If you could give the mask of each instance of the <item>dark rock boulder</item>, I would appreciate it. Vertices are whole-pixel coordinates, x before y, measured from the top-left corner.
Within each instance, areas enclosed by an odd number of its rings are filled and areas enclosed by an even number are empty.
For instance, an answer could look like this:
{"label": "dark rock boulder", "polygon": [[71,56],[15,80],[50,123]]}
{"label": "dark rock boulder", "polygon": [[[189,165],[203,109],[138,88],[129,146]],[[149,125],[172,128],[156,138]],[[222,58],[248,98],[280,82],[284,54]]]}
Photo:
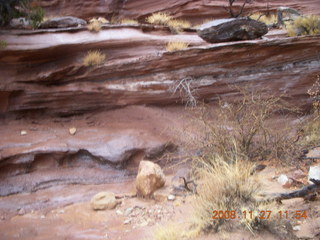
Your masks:
{"label": "dark rock boulder", "polygon": [[61,28],[76,27],[84,25],[88,24],[87,23],[85,20],[78,18],[70,16],[67,16],[63,17],[59,17],[50,19],[42,23],[41,22],[40,28]]}
{"label": "dark rock boulder", "polygon": [[224,42],[242,40],[249,40],[258,38],[266,34],[268,31],[267,25],[261,22],[248,18],[234,18],[230,19],[222,19],[211,21],[207,23],[202,25],[198,30],[198,34],[201,38],[210,43]]}

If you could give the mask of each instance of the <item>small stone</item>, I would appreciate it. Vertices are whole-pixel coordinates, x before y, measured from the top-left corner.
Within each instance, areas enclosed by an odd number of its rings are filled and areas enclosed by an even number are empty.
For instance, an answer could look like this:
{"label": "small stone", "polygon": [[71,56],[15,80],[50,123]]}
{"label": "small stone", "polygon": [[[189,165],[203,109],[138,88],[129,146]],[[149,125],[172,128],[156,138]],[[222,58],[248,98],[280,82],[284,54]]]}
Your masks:
{"label": "small stone", "polygon": [[291,187],[293,182],[291,178],[290,180],[287,175],[283,174],[281,174],[278,178],[277,182],[278,180],[278,184],[279,182],[282,186],[282,187],[286,188],[290,188]]}
{"label": "small stone", "polygon": [[311,179],[320,180],[320,165],[316,165],[318,166],[311,166],[309,170],[308,176],[308,180],[311,185],[313,183],[309,180]]}
{"label": "small stone", "polygon": [[91,207],[95,210],[99,210],[112,209],[116,207],[117,203],[117,201],[115,197],[115,194],[111,192],[101,192],[97,194],[91,199]]}
{"label": "small stone", "polygon": [[124,225],[130,224],[131,223],[131,219],[127,219],[124,221]]}
{"label": "small stone", "polygon": [[307,175],[301,170],[296,170],[292,173],[292,177],[295,179],[300,179],[305,177]]}
{"label": "small stone", "polygon": [[69,128],[69,132],[71,135],[75,135],[75,134],[77,130],[75,127],[71,127],[73,128]]}
{"label": "small stone", "polygon": [[144,227],[148,225],[150,223],[147,221],[142,221],[144,222],[140,223],[139,227],[140,225],[140,227]]}
{"label": "small stone", "polygon": [[41,215],[40,218],[43,219],[46,217],[43,215]]}
{"label": "small stone", "polygon": [[293,229],[295,231],[300,231],[301,229],[301,227],[299,226],[294,226]]}
{"label": "small stone", "polygon": [[170,195],[166,198],[170,201],[174,201],[175,200],[175,196],[174,195]]}
{"label": "small stone", "polygon": [[124,213],[125,216],[127,216],[131,214],[133,210],[133,208],[131,207],[129,208],[127,208]]}
{"label": "small stone", "polygon": [[119,215],[123,215],[123,212],[120,210],[116,210],[116,214]]}
{"label": "small stone", "polygon": [[27,131],[25,130],[21,130],[20,135],[23,136],[27,135]]}
{"label": "small stone", "polygon": [[18,215],[24,215],[26,213],[24,208],[22,208],[18,210]]}

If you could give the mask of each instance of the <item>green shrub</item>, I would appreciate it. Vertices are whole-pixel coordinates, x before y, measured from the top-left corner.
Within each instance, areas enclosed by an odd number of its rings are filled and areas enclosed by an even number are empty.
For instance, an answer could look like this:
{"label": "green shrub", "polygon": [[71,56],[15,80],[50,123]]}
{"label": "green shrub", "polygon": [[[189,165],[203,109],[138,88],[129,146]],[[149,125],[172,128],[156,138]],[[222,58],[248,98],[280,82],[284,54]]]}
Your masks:
{"label": "green shrub", "polygon": [[45,12],[41,7],[38,7],[31,9],[29,13],[29,17],[32,22],[32,24],[33,28],[38,28],[43,20],[45,13]]}
{"label": "green shrub", "polygon": [[7,46],[7,42],[2,40],[0,40],[0,50],[5,48]]}
{"label": "green shrub", "polygon": [[301,16],[294,20],[294,22],[288,25],[287,26],[288,35],[292,37],[292,36],[311,35],[315,35],[320,34],[320,16],[314,15],[311,15],[307,16]]}
{"label": "green shrub", "polygon": [[31,20],[34,28],[37,28],[43,19],[43,18],[45,14],[44,10],[40,7],[37,1],[25,0],[0,0],[0,25],[7,25],[10,21],[11,19],[19,17],[24,17]]}

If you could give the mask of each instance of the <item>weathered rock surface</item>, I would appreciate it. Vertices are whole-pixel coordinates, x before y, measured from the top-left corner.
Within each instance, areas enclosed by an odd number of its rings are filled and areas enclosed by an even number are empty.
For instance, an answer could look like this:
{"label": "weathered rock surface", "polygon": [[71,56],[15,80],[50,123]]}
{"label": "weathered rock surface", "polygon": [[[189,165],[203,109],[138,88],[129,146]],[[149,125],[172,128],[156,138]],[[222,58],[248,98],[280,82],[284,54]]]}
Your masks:
{"label": "weathered rock surface", "polygon": [[[60,15],[71,15],[86,19],[98,16],[103,16],[111,19],[112,17],[125,18],[132,18],[144,21],[146,16],[159,11],[170,12],[176,17],[180,17],[200,23],[205,19],[220,18],[228,17],[228,13],[224,8],[228,3],[224,0],[209,1],[197,0],[169,0],[165,1],[147,0],[128,0],[124,1],[116,0],[107,0],[103,1],[99,0],[91,0],[83,1],[71,0],[67,1],[61,0],[42,0],[41,4],[44,8],[47,14],[55,16]],[[274,11],[279,7],[285,6],[294,8],[306,14],[320,14],[319,4],[319,0],[304,0],[302,5],[300,0],[289,0],[284,2],[283,0],[275,0],[266,2],[265,0],[255,0],[252,4],[248,4],[245,9],[245,13],[264,10]],[[240,9],[243,1],[236,1],[234,5],[236,10]]]}
{"label": "weathered rock surface", "polygon": [[[307,92],[315,80],[314,76],[318,71],[320,64],[318,53],[320,46],[319,36],[268,39],[268,34],[264,40],[255,40],[242,42],[224,43],[209,45],[195,34],[184,34],[173,36],[155,32],[151,34],[144,33],[138,28],[110,28],[94,34],[87,31],[50,33],[45,31],[33,33],[13,33],[3,32],[1,39],[8,43],[7,47],[0,52],[0,112],[4,113],[17,112],[36,112],[44,114],[74,115],[97,110],[103,110],[135,104],[152,104],[163,105],[181,103],[181,93],[172,91],[183,78],[192,81],[191,87],[198,99],[213,100],[222,95],[229,96],[230,100],[237,100],[238,93],[228,87],[231,84],[242,85],[249,82],[252,87],[258,87],[265,90],[267,94],[282,94],[286,95],[299,106],[304,106],[310,99]],[[100,49],[102,53],[106,54],[106,60],[102,65],[91,67],[86,67],[82,65],[83,58],[88,51],[94,49]],[[165,46],[168,41],[185,41],[190,43],[190,48],[175,52],[165,52]]]}
{"label": "weathered rock surface", "polygon": [[64,17],[59,17],[50,19],[41,23],[40,28],[61,28],[78,27],[83,26],[87,24],[87,23],[85,20],[78,18],[70,16],[66,16]]}
{"label": "weathered rock surface", "polygon": [[159,165],[149,161],[141,161],[139,167],[138,173],[136,179],[136,184],[137,194],[140,196],[145,197],[149,197],[158,189],[164,186],[165,182],[165,177],[160,166]]}
{"label": "weathered rock surface", "polygon": [[101,192],[97,194],[91,199],[91,206],[93,210],[110,210],[116,207],[117,203],[117,201],[115,197],[115,194],[111,192]]}
{"label": "weathered rock surface", "polygon": [[206,41],[210,43],[226,42],[230,41],[247,40],[251,40],[259,38],[268,33],[268,29],[267,25],[261,22],[247,18],[233,18],[229,19],[222,19],[211,21],[202,25],[198,30],[198,35]]}
{"label": "weathered rock surface", "polygon": [[23,17],[19,17],[21,18],[14,18],[10,21],[9,26],[14,29],[31,29],[32,27],[32,25],[30,21]]}

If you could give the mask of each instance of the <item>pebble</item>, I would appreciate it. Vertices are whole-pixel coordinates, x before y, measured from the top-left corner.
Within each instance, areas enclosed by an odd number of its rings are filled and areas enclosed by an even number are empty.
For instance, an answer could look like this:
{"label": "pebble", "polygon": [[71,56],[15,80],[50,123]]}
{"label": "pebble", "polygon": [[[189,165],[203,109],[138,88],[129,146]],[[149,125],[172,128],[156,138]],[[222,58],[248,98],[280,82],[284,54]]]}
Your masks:
{"label": "pebble", "polygon": [[133,209],[132,207],[128,208],[127,208],[124,213],[124,215],[128,216],[129,215],[132,213]]}
{"label": "pebble", "polygon": [[299,226],[294,226],[293,229],[295,231],[300,231],[301,229],[301,227]]}
{"label": "pebble", "polygon": [[69,132],[71,135],[75,135],[75,134],[77,130],[75,127],[71,127],[73,128],[69,128]]}
{"label": "pebble", "polygon": [[122,211],[118,209],[117,211],[116,209],[116,214],[119,215],[123,215],[123,212]]}
{"label": "pebble", "polygon": [[19,208],[18,215],[24,215],[26,213],[24,209],[25,208],[21,208],[20,210]]}
{"label": "pebble", "polygon": [[174,195],[170,195],[166,198],[170,201],[174,201],[175,200],[175,196]]}
{"label": "pebble", "polygon": [[21,130],[20,135],[22,136],[27,135],[27,131],[23,130]]}
{"label": "pebble", "polygon": [[126,219],[124,222],[125,225],[129,224],[130,222],[131,224],[131,219]]}

